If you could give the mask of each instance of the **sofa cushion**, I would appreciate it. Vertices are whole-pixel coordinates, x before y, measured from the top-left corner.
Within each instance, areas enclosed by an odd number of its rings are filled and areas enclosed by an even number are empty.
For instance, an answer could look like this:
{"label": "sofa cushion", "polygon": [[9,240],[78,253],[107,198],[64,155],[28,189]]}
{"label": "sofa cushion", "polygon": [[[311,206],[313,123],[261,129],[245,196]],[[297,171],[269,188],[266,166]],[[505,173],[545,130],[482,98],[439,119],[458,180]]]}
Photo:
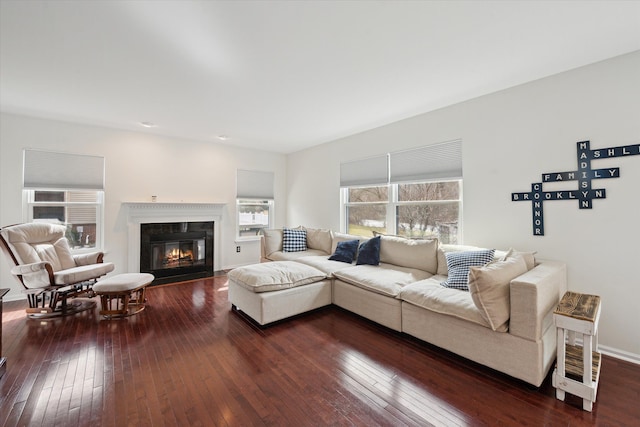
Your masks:
{"label": "sofa cushion", "polygon": [[266,256],[270,258],[271,254],[278,251],[282,251],[283,237],[283,229],[263,229],[262,232],[264,236],[263,243],[264,241],[264,252]]}
{"label": "sofa cushion", "polygon": [[229,280],[253,292],[265,292],[291,288],[323,280],[327,276],[321,271],[303,263],[287,261],[279,261],[251,265],[237,268],[232,270],[228,273]]}
{"label": "sofa cushion", "polygon": [[359,247],[356,261],[356,265],[370,265],[377,266],[380,262],[380,242],[381,238],[379,236],[370,239],[362,243]]}
{"label": "sofa cushion", "polygon": [[306,251],[294,252],[288,252],[278,251],[274,252],[269,255],[269,259],[273,261],[292,261],[302,257],[315,256],[322,256],[326,258],[327,254],[323,251],[312,249],[307,249]]}
{"label": "sofa cushion", "polygon": [[352,267],[353,264],[337,261],[331,260],[326,256],[320,255],[316,255],[312,256],[307,256],[296,258],[295,261],[309,265],[321,271],[326,274],[328,278],[333,278],[336,271]]}
{"label": "sofa cushion", "polygon": [[107,262],[105,263],[100,263],[75,267],[54,272],[54,282],[58,285],[67,285],[81,282],[93,279],[105,275],[114,270],[115,267],[113,263]]}
{"label": "sofa cushion", "polygon": [[442,286],[450,288],[468,291],[468,280],[469,268],[472,266],[482,266],[492,261],[495,250],[490,250],[470,251],[446,253],[447,266],[449,274],[447,279],[441,283]]}
{"label": "sofa cushion", "polygon": [[382,263],[378,266],[364,265],[359,265],[339,270],[334,272],[334,276],[343,281],[359,287],[368,290],[387,296],[396,297],[401,289],[407,285],[431,276],[431,274],[425,271]]}
{"label": "sofa cushion", "polygon": [[307,228],[301,227],[306,230],[306,239],[307,247],[311,249],[315,249],[320,250],[328,254],[332,254],[332,238],[331,231],[327,229],[319,229]]}
{"label": "sofa cushion", "polygon": [[424,270],[432,274],[437,273],[437,254],[438,242],[436,239],[426,240],[416,240],[393,236],[382,235],[380,246],[380,262],[406,267]]}
{"label": "sofa cushion", "polygon": [[527,271],[527,266],[524,258],[519,255],[511,256],[504,260],[494,261],[482,267],[470,267],[469,272],[469,288],[472,299],[480,311],[483,317],[490,325],[493,330],[497,329],[508,322],[510,315],[510,284],[511,280],[519,276]]}
{"label": "sofa cushion", "polygon": [[[445,276],[437,275],[431,278],[413,283],[402,288],[398,296],[402,300],[407,303],[435,312],[456,317],[485,327],[490,329],[490,324],[485,320],[476,306],[469,292],[460,292],[459,290],[442,287],[440,284]],[[502,332],[507,332],[506,324],[496,330]]]}
{"label": "sofa cushion", "polygon": [[332,260],[351,264],[355,260],[358,249],[359,244],[359,240],[349,240],[345,241],[338,242],[335,252],[329,257],[329,260]]}
{"label": "sofa cushion", "polygon": [[299,252],[307,250],[306,230],[302,229],[297,229],[283,228],[283,242],[282,247],[283,252]]}

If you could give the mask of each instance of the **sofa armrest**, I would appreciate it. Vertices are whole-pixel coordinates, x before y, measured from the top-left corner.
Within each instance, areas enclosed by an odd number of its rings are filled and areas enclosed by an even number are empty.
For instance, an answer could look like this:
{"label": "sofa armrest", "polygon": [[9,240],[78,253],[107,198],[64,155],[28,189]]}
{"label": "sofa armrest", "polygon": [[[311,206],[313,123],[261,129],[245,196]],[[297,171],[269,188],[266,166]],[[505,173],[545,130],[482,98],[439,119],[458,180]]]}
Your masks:
{"label": "sofa armrest", "polygon": [[283,229],[263,229],[260,242],[261,246],[261,260],[268,260],[269,256],[273,253],[278,251],[282,251],[283,241]]}
{"label": "sofa armrest", "polygon": [[264,235],[260,235],[260,262],[265,262],[269,261],[269,260],[266,255],[265,242],[265,237]]}
{"label": "sofa armrest", "polygon": [[76,266],[82,266],[94,264],[101,263],[103,262],[104,252],[91,252],[93,253],[78,254],[73,256]]}
{"label": "sofa armrest", "polygon": [[544,332],[552,320],[552,313],[567,288],[567,279],[566,266],[563,262],[551,261],[541,261],[534,268],[511,281],[510,288],[510,315],[509,332],[514,335],[534,341],[540,340]]}

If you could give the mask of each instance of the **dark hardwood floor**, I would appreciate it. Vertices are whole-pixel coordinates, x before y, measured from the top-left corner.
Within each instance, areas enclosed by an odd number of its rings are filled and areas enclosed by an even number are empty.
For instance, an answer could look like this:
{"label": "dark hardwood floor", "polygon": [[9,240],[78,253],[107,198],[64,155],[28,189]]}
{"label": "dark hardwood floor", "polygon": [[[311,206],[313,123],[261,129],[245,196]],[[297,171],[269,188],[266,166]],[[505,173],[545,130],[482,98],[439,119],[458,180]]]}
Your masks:
{"label": "dark hardwood floor", "polygon": [[364,426],[435,425],[624,426],[640,425],[640,366],[604,356],[598,398],[592,413],[581,411],[581,400],[568,395],[566,403],[556,400],[549,376],[539,390],[407,336],[391,331],[332,306],[261,329],[229,309],[225,277],[148,288],[149,307],[140,314],[121,320],[101,320],[96,311],[50,321],[27,320],[24,310],[26,302],[5,303],[3,344],[8,371],[0,381],[0,424],[7,426],[43,425],[60,426],[148,426],[353,425]]}

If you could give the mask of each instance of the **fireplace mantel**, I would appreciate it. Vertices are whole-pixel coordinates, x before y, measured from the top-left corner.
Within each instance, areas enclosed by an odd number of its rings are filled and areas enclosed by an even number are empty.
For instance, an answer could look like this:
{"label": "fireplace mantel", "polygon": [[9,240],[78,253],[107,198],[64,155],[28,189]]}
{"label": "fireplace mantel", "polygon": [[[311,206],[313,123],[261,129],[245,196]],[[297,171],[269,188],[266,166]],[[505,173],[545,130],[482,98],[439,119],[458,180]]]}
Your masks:
{"label": "fireplace mantel", "polygon": [[221,225],[226,205],[225,203],[174,202],[123,202],[122,206],[126,213],[128,229],[128,272],[139,272],[140,266],[140,224],[147,223],[206,221],[214,221],[214,270],[221,270],[220,244],[222,229]]}

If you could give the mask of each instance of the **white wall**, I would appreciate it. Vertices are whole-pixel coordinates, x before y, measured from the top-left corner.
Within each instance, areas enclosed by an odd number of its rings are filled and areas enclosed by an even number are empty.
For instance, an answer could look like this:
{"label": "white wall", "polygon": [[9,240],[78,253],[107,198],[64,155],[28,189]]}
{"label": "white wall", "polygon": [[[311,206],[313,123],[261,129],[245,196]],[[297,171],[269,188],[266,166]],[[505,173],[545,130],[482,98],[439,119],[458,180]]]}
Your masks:
{"label": "white wall", "polygon": [[[288,161],[288,204],[287,223],[339,229],[339,162],[392,151],[460,138],[463,142],[464,191],[463,236],[465,244],[538,251],[539,258],[564,260],[568,266],[569,289],[602,296],[603,311],[600,326],[600,343],[610,350],[640,361],[640,277],[638,273],[640,230],[637,224],[640,207],[640,155],[593,162],[593,167],[620,167],[621,178],[594,181],[594,187],[606,188],[607,199],[594,201],[593,210],[579,210],[577,202],[553,201],[544,203],[545,237],[532,236],[531,205],[525,202],[510,202],[511,193],[530,191],[531,182],[541,182],[541,173],[576,170],[576,142],[590,139],[592,149],[640,143],[640,52],[636,52],[489,95],[290,155]],[[577,189],[576,182],[562,185],[561,189]]]}
{"label": "white wall", "polygon": [[[227,204],[222,221],[221,264],[217,269],[257,262],[259,258],[259,242],[235,243],[236,205],[236,169],[273,171],[275,175],[275,201],[276,225],[283,226],[286,210],[286,155],[240,149],[212,142],[198,142],[134,132],[68,123],[2,113],[0,119],[0,226],[23,222],[22,201],[22,152],[25,147],[103,156],[106,162],[105,217],[105,243],[106,259],[116,264],[116,272],[125,272],[127,268],[127,220],[121,202],[151,201],[151,195],[158,195],[158,202],[214,202]],[[22,297],[22,287],[9,273],[9,265],[3,253],[0,262],[0,288],[12,287],[11,291],[5,298],[9,300]],[[234,250],[237,245],[242,247],[239,254]]]}

